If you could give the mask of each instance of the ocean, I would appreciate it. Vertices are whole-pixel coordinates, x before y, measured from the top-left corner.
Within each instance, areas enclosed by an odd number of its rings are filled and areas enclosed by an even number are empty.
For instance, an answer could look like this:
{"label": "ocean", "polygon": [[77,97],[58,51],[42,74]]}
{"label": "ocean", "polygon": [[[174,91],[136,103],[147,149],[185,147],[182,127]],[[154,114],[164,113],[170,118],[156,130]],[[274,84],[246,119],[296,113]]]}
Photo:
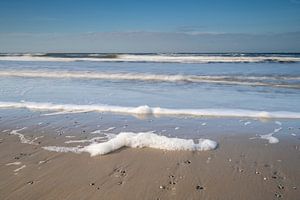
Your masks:
{"label": "ocean", "polygon": [[[287,126],[295,126],[299,124],[300,114],[300,54],[244,54],[240,53],[222,54],[104,54],[90,53],[82,54],[78,53],[34,54],[1,54],[0,55],[0,109],[26,109],[43,112],[49,115],[73,114],[85,112],[108,113],[114,115],[124,115],[135,116],[142,120],[148,117],[159,119],[163,121],[162,117],[176,118],[176,123],[183,127],[188,123],[183,119],[192,117],[191,121],[205,117],[207,121],[201,123],[205,126],[208,122],[216,125],[206,130],[206,134],[213,131],[220,132],[225,130],[217,125],[228,125],[227,119],[242,122],[244,127],[250,124],[258,124],[260,119],[273,120],[274,128],[262,130],[261,134],[270,132],[265,138],[274,143],[273,134],[280,130],[282,122],[277,120],[285,120]],[[169,133],[166,135],[186,138],[197,138],[195,133],[190,135],[181,128],[180,134]],[[160,123],[161,130],[154,128],[147,131],[157,131],[163,135],[163,124]],[[242,132],[236,125],[226,131]],[[154,140],[162,140],[151,133],[146,138],[150,136]],[[137,135],[124,134],[120,136],[133,138]],[[182,149],[194,149],[189,144]],[[211,145],[214,149],[216,144]],[[61,151],[69,151],[65,149]]]}

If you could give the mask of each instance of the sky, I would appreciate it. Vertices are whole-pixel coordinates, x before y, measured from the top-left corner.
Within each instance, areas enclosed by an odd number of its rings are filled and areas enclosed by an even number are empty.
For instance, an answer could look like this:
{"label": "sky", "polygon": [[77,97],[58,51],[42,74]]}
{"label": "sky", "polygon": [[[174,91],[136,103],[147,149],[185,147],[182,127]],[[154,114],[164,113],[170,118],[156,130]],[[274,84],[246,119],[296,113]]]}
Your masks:
{"label": "sky", "polygon": [[300,0],[28,0],[24,1],[18,0],[0,0],[0,52],[131,52],[250,52],[300,52]]}

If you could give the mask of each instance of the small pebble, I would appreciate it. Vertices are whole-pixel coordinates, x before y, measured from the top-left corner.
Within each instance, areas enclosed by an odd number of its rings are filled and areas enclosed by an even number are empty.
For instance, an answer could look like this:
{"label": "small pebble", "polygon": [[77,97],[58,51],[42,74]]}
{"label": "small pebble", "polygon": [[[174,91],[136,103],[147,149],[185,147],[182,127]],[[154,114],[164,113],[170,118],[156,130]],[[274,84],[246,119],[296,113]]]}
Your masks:
{"label": "small pebble", "polygon": [[255,170],[255,174],[260,174],[260,172],[256,171]]}
{"label": "small pebble", "polygon": [[196,190],[203,190],[205,188],[203,186],[197,185],[196,188]]}
{"label": "small pebble", "polygon": [[284,186],[280,184],[278,186],[279,189],[284,189]]}
{"label": "small pebble", "polygon": [[165,189],[166,187],[162,185],[158,187],[161,189]]}
{"label": "small pebble", "polygon": [[95,185],[95,183],[91,183],[88,185],[93,186]]}
{"label": "small pebble", "polygon": [[124,183],[121,181],[116,184],[121,185]]}
{"label": "small pebble", "polygon": [[29,184],[30,184],[30,185],[34,183],[33,181],[29,181],[29,182],[26,183]]}
{"label": "small pebble", "polygon": [[273,179],[277,179],[277,176],[272,176]]}
{"label": "small pebble", "polygon": [[275,193],[275,197],[280,198],[282,197],[282,195],[278,193]]}
{"label": "small pebble", "polygon": [[173,181],[170,181],[169,184],[174,185],[177,183]]}
{"label": "small pebble", "polygon": [[190,164],[192,162],[189,160],[184,161],[185,164]]}
{"label": "small pebble", "polygon": [[298,188],[295,186],[293,186],[293,189],[296,190]]}
{"label": "small pebble", "polygon": [[268,179],[265,177],[262,179],[266,181]]}

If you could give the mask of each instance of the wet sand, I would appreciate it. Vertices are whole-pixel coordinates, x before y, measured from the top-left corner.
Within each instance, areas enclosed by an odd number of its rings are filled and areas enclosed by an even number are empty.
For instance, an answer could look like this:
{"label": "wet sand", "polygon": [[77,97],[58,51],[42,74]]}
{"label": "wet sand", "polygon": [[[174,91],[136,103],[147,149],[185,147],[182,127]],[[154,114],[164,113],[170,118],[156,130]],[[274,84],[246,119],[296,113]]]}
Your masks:
{"label": "wet sand", "polygon": [[[155,199],[282,199],[297,200],[300,195],[300,143],[299,136],[279,136],[280,142],[276,144],[269,144],[267,140],[255,139],[249,140],[256,134],[248,132],[241,134],[211,134],[207,132],[201,135],[217,141],[219,145],[217,149],[209,151],[192,152],[188,151],[166,151],[148,148],[138,149],[124,148],[106,155],[90,157],[86,152],[81,154],[49,152],[41,147],[51,145],[65,145],[63,141],[70,140],[70,132],[74,138],[82,139],[91,137],[92,127],[97,128],[96,119],[92,115],[90,121],[79,114],[47,117],[43,118],[38,112],[20,111],[2,111],[0,122],[0,199]],[[115,122],[102,115],[102,121],[98,122],[104,130],[108,127],[116,127],[114,131],[118,132],[120,128],[125,126],[119,119],[125,120],[128,126],[139,131],[143,127],[161,127],[174,132],[173,123],[167,120],[161,119],[156,123],[145,120],[139,124],[135,124],[136,120],[124,117],[114,118]],[[34,144],[21,144],[19,136],[11,134],[11,131],[25,126],[29,127],[21,132],[30,141],[34,140]],[[180,126],[180,131],[184,133],[185,129]],[[188,128],[188,132],[193,130]]]}

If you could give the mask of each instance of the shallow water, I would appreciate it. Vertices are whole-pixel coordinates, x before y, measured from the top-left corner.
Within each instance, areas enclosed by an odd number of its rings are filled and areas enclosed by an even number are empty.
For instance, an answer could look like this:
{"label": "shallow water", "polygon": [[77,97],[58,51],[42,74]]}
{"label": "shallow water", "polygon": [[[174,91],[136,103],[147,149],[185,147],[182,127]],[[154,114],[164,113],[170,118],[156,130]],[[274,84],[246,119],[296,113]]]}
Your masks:
{"label": "shallow water", "polygon": [[[6,60],[0,59],[0,107],[3,119],[2,125],[9,129],[18,130],[25,127],[34,126],[31,116],[23,118],[20,110],[25,109],[42,112],[38,116],[38,120],[43,119],[45,124],[54,124],[54,130],[63,130],[71,135],[83,129],[89,133],[100,131],[115,135],[124,132],[129,132],[122,135],[129,136],[116,139],[120,146],[142,146],[159,147],[167,149],[201,149],[197,142],[199,138],[217,139],[216,135],[224,135],[246,134],[253,140],[261,139],[272,144],[278,142],[282,135],[286,135],[290,138],[298,137],[300,112],[300,62],[248,62],[240,62],[238,58],[232,55],[223,55],[222,59],[233,59],[231,63],[183,63],[178,61],[170,63],[156,61],[150,62],[116,62],[112,60],[108,62],[86,60],[81,62],[75,61],[70,62],[53,60],[40,61],[30,57],[34,61]],[[68,125],[59,123],[60,119],[66,122],[64,116],[78,116],[78,121],[83,121],[81,126],[72,122]],[[247,57],[248,60],[263,59],[270,59],[269,56],[256,55]],[[67,149],[55,147],[51,150],[69,150],[81,153],[82,149]],[[93,145],[99,143],[93,140],[94,135],[90,133],[87,137]],[[17,109],[16,114],[11,113],[5,117],[6,109]],[[212,149],[217,146],[213,141],[208,149]],[[19,127],[8,126],[17,122]],[[187,139],[177,141],[171,137]],[[106,148],[100,148],[96,148],[95,153]],[[101,120],[107,114],[112,117]],[[104,146],[111,143],[109,139]],[[52,129],[47,125],[45,130]],[[165,144],[157,144],[162,140]],[[33,130],[40,130],[36,126]],[[299,58],[298,54],[295,59]]]}
{"label": "shallow water", "polygon": [[263,111],[285,111],[300,112],[300,63],[217,63],[195,64],[173,63],[146,63],[124,62],[57,62],[51,61],[47,62],[31,61],[0,61],[0,101],[5,102],[21,102],[19,101],[60,104],[78,104],[82,105],[101,104],[124,107],[128,106],[135,107],[146,105],[153,107],[180,109],[241,109]]}

